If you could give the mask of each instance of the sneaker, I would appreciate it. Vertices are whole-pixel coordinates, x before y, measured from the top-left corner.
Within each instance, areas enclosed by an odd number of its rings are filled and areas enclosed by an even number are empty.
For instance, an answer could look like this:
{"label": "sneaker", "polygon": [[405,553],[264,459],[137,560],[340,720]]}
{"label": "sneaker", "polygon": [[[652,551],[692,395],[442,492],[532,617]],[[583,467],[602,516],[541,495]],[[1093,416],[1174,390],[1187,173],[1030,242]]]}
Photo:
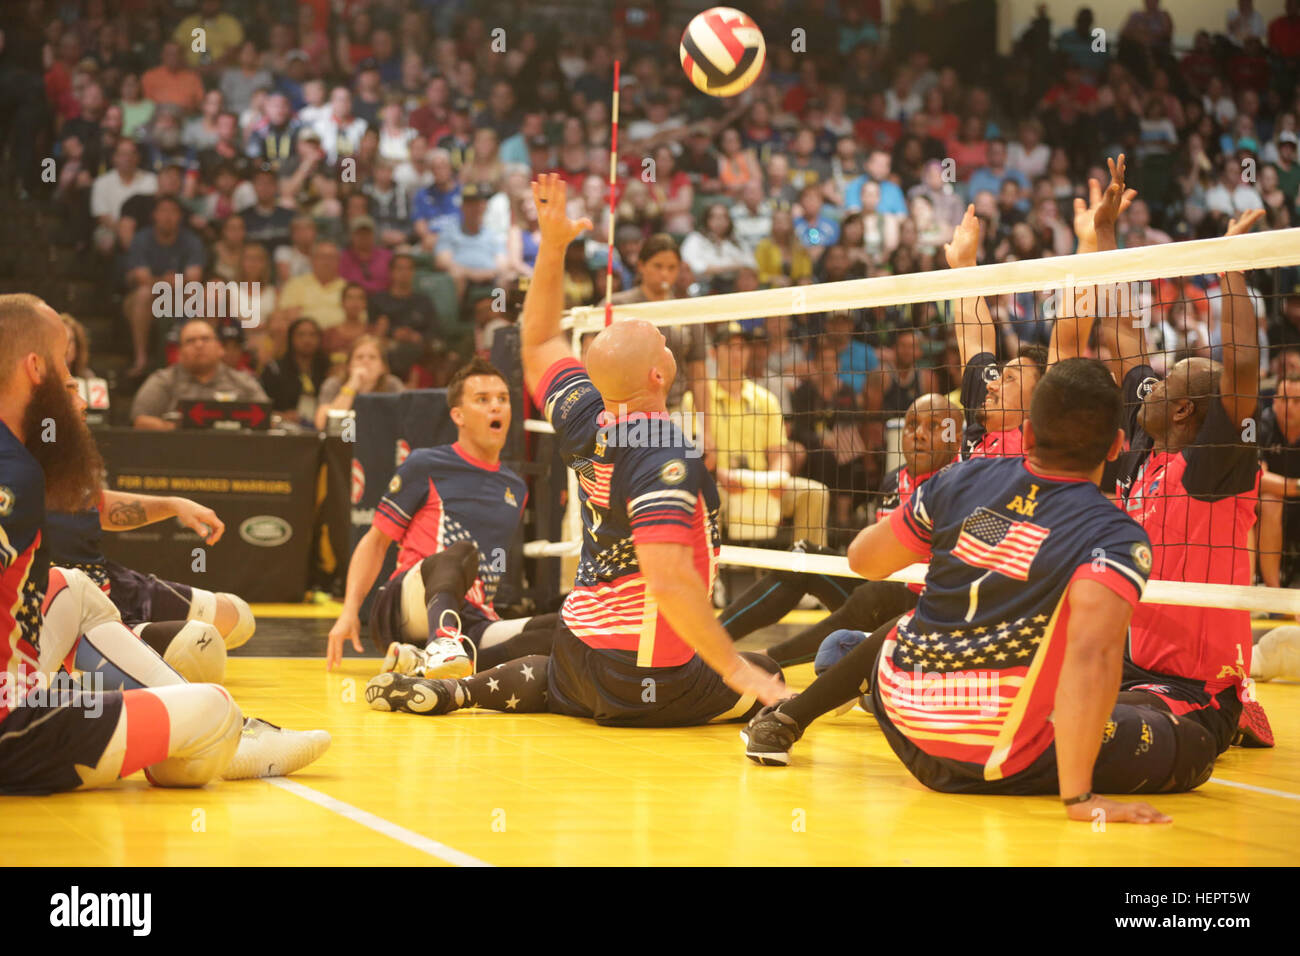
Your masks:
{"label": "sneaker", "polygon": [[368,682],[365,692],[366,699],[372,709],[389,712],[398,711],[419,714],[438,715],[447,713],[465,706],[466,694],[457,681],[446,679],[431,679],[388,672],[377,674]]}
{"label": "sneaker", "polygon": [[1264,709],[1256,700],[1244,701],[1239,721],[1238,734],[1234,741],[1236,745],[1248,748],[1273,748],[1275,744],[1273,733]]}
{"label": "sneaker", "polygon": [[240,779],[284,776],[303,768],[324,754],[331,744],[331,736],[324,730],[300,731],[287,730],[263,720],[251,718],[246,720],[235,756],[222,774],[225,779]]}
{"label": "sneaker", "polygon": [[794,720],[780,712],[779,704],[764,706],[739,734],[746,745],[746,756],[760,765],[785,766],[789,764],[789,752],[802,733]]}
{"label": "sneaker", "polygon": [[424,655],[422,649],[415,646],[401,642],[392,642],[388,647],[381,671],[408,675],[422,673],[424,665]]}
{"label": "sneaker", "polygon": [[1300,679],[1300,626],[1289,625],[1275,628],[1266,633],[1253,648],[1251,676],[1261,682],[1277,679]]}
{"label": "sneaker", "polygon": [[[415,672],[428,679],[453,679],[471,676],[475,669],[476,648],[461,632],[459,615],[455,611],[445,610],[442,615],[433,639],[424,648],[422,668]],[[448,625],[448,615],[452,621]]]}

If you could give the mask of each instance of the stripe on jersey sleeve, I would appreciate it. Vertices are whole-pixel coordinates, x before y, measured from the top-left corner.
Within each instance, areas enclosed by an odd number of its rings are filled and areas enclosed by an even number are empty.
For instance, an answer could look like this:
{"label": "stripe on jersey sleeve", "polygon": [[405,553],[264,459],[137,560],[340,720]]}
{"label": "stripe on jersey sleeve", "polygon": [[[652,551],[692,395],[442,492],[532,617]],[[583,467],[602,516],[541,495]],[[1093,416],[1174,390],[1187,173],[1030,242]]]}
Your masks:
{"label": "stripe on jersey sleeve", "polygon": [[926,512],[919,492],[914,494],[911,502],[891,512],[886,519],[894,535],[903,546],[919,555],[928,556],[931,550],[930,539],[930,519]]}
{"label": "stripe on jersey sleeve", "polygon": [[1132,569],[1109,558],[1102,558],[1103,570],[1096,570],[1091,562],[1080,565],[1071,578],[1071,584],[1077,580],[1092,580],[1101,584],[1135,607],[1144,591],[1146,582]]}

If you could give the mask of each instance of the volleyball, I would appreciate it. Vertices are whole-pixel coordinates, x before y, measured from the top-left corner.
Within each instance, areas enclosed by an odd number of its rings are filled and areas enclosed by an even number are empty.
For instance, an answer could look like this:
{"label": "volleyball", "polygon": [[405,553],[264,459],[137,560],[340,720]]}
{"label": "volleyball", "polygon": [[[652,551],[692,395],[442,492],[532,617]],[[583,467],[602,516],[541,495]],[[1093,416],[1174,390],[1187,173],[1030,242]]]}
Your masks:
{"label": "volleyball", "polygon": [[765,42],[761,31],[755,22],[743,12],[729,7],[714,7],[700,13],[691,20],[683,34],[680,46],[680,59],[685,73],[695,87],[708,95],[719,97],[734,96],[749,88],[761,73],[765,60]]}

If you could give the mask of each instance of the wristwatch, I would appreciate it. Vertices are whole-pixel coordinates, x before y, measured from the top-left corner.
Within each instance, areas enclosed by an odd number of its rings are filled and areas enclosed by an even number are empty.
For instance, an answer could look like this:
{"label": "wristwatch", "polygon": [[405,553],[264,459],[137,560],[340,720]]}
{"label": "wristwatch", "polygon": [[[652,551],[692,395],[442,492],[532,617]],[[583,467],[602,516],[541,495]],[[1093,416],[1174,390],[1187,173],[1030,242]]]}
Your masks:
{"label": "wristwatch", "polygon": [[1062,800],[1063,804],[1068,807],[1074,805],[1088,802],[1093,799],[1094,795],[1090,792],[1085,792],[1071,798],[1066,798]]}

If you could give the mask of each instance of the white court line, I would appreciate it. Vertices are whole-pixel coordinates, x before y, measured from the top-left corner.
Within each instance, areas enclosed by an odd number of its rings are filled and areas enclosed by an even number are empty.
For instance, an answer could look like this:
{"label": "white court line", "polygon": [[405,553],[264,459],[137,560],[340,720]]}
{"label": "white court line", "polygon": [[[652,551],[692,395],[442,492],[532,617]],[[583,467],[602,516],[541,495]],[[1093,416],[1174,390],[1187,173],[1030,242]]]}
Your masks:
{"label": "white court line", "polygon": [[1215,777],[1210,777],[1208,782],[1279,797],[1292,800],[1300,800],[1300,794],[1237,782]]}
{"label": "white court line", "polygon": [[287,778],[264,778],[266,782],[303,798],[337,814],[443,861],[458,866],[487,867],[492,865],[378,816]]}

